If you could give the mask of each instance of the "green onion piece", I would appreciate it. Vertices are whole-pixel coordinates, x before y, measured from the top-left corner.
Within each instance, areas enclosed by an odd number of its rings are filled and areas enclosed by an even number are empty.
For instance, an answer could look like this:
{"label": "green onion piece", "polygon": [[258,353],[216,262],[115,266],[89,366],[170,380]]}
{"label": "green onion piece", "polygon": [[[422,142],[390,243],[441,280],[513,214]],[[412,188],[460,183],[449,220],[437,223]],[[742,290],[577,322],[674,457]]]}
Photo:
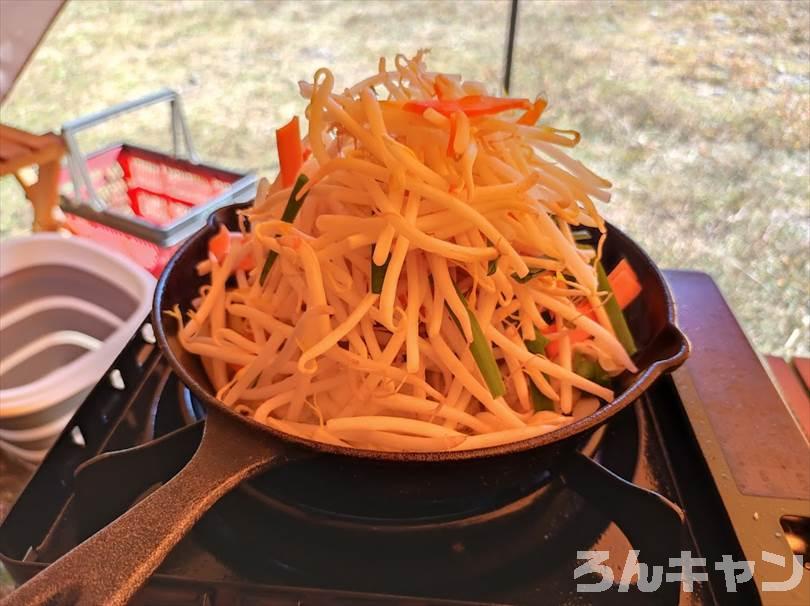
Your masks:
{"label": "green onion piece", "polygon": [[578,242],[588,242],[592,241],[593,237],[592,237],[591,233],[585,230],[576,230],[572,232],[573,239]]}
{"label": "green onion piece", "polygon": [[596,264],[598,284],[599,290],[607,292],[609,296],[604,304],[604,308],[613,328],[617,338],[629,355],[636,353],[637,348],[622,311],[614,296],[605,270],[600,262]]}
{"label": "green onion piece", "polygon": [[521,277],[516,273],[512,273],[511,276],[515,281],[521,284],[525,284],[526,283],[541,273],[545,271],[544,269],[540,268],[530,268],[528,272],[525,276]]}
{"label": "green onion piece", "polygon": [[524,343],[528,351],[535,355],[540,354],[544,354],[546,345],[550,343],[550,339],[547,338],[538,331],[535,330],[535,340],[524,340]]}
{"label": "green onion piece", "polygon": [[574,354],[572,366],[573,372],[582,377],[592,381],[600,385],[605,386],[609,385],[610,381],[610,377],[599,364],[598,361],[592,359],[578,352]]}
{"label": "green onion piece", "polygon": [[[466,310],[470,321],[473,339],[470,345],[470,350],[477,365],[487,385],[492,396],[496,398],[505,394],[506,390],[498,365],[489,343],[485,337],[475,315],[471,311],[465,298],[456,285],[456,291]],[[459,329],[461,330],[460,322],[453,312],[448,306],[448,311]]]}
{"label": "green onion piece", "polygon": [[[307,175],[301,174],[294,185],[291,192],[286,206],[282,216],[282,222],[292,223],[297,215],[307,196],[307,193],[299,200],[296,199],[300,191],[308,181]],[[260,285],[263,285],[278,255],[276,251],[270,251],[263,266],[259,279]]]}
{"label": "green onion piece", "polygon": [[277,251],[269,251],[261,272],[259,282],[260,280],[260,285],[264,285],[265,280],[275,261],[278,255]]}
{"label": "green onion piece", "polygon": [[[530,379],[529,382],[530,395],[535,411],[548,410],[554,411],[555,409],[553,401],[542,393]],[[546,345],[551,341],[536,330],[534,340],[523,340],[528,351],[535,355],[544,355]]]}
{"label": "green onion piece", "polygon": [[488,266],[487,272],[487,276],[490,276],[494,274],[497,270],[497,264],[498,258],[489,261]]}
{"label": "green onion piece", "polygon": [[372,245],[371,276],[371,292],[375,294],[380,294],[382,289],[388,266],[392,256],[390,253],[383,265],[376,265],[373,260],[375,245]]}
{"label": "green onion piece", "polygon": [[[497,262],[499,257],[497,257],[489,261],[487,271],[487,276],[493,275],[497,270]],[[487,238],[487,246],[493,246],[492,242]]]}
{"label": "green onion piece", "polygon": [[554,411],[555,409],[554,402],[542,393],[530,379],[529,382],[529,387],[532,403],[535,411],[540,411],[547,410]]}
{"label": "green onion piece", "polygon": [[292,223],[304,202],[308,194],[304,195],[300,200],[297,200],[298,194],[308,181],[308,177],[304,174],[300,174],[294,185],[281,219],[285,222]]}

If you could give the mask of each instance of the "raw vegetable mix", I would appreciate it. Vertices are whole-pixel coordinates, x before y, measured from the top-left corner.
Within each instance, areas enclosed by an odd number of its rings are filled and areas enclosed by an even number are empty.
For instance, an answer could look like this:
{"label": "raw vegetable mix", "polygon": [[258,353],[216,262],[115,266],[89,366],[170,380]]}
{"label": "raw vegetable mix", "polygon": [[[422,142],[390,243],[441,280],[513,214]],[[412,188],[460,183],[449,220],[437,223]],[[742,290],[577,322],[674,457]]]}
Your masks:
{"label": "raw vegetable mix", "polygon": [[424,50],[412,58],[397,55],[391,67],[381,58],[377,72],[348,88],[338,87],[330,70],[318,69],[312,81],[299,84],[307,104],[305,133],[297,116],[275,134],[281,171],[275,182],[261,181],[254,205],[243,212],[240,233],[221,231],[209,240],[209,257],[197,266],[208,282],[186,316],[176,311],[183,347],[200,356],[220,401],[241,413],[288,433],[343,446],[403,452],[482,448],[549,433],[613,399],[611,377],[635,369],[631,356],[636,349],[622,311],[640,294],[639,282],[628,261],[605,267],[601,256],[606,229],[596,205],[608,201],[610,185],[565,152],[579,142],[579,134],[541,123],[547,101],[498,97],[479,83],[427,70]]}

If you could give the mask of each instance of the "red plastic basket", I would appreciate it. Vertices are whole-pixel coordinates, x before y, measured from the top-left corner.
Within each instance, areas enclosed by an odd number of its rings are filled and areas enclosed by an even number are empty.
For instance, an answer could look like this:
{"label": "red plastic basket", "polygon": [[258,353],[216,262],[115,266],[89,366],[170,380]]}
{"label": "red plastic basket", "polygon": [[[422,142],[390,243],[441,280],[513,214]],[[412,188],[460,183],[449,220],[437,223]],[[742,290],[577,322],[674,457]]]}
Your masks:
{"label": "red plastic basket", "polygon": [[[253,174],[233,171],[199,162],[192,145],[179,94],[168,88],[71,121],[62,126],[62,135],[67,148],[67,163],[60,176],[60,193],[67,226],[76,234],[123,253],[155,275],[159,274],[178,245],[203,225],[209,213],[228,203],[248,200],[255,190],[256,178]],[[133,111],[159,103],[169,103],[172,148],[172,155],[127,143],[117,143],[86,155],[82,153],[77,138],[77,133]]]}
{"label": "red plastic basket", "polygon": [[[203,164],[196,164],[164,154],[129,144],[117,144],[86,156],[86,164],[94,187],[106,204],[103,214],[114,214],[120,219],[139,220],[157,228],[168,225],[187,214],[192,208],[212,204],[247,175]],[[155,275],[159,274],[179,244],[161,245],[93,219],[93,212],[76,205],[74,187],[69,169],[63,168],[60,178],[60,188],[64,204],[67,226],[76,235],[90,239],[126,255]]]}

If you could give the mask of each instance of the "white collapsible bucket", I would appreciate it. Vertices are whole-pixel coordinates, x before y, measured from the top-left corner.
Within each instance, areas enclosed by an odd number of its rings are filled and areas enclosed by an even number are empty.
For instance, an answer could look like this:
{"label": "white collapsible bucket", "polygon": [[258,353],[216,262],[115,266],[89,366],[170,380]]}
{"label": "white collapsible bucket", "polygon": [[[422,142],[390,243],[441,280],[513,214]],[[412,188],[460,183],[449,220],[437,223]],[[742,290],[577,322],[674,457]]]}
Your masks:
{"label": "white collapsible bucket", "polygon": [[93,242],[51,234],[36,234],[0,242],[0,447],[18,457],[34,462],[41,459],[93,386],[97,383],[147,315],[156,281],[149,273],[125,257],[108,251]]}

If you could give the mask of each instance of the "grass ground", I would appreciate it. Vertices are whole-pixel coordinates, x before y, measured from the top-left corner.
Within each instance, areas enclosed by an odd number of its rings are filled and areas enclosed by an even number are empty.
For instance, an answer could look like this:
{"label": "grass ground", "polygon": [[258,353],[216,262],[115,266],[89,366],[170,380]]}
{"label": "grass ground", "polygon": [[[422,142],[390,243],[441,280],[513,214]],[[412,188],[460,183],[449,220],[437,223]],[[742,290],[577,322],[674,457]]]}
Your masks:
{"label": "grass ground", "polygon": [[[637,239],[662,266],[702,269],[714,275],[759,349],[784,354],[808,354],[810,345],[810,3],[802,2],[528,2],[521,2],[512,93],[525,96],[545,92],[551,103],[547,116],[552,123],[584,133],[578,156],[615,183],[614,199],[603,213]],[[377,56],[432,47],[431,64],[497,85],[501,76],[508,1],[211,2],[207,1],[136,2],[75,0],[69,2],[1,110],[2,121],[35,131],[55,129],[66,120],[167,85],[183,91],[193,136],[204,159],[271,172],[275,164],[273,127],[305,107],[296,92],[296,80],[310,78],[318,66],[329,65],[347,83],[375,69]],[[156,144],[167,139],[166,117],[156,112],[128,118],[85,138],[87,149],[115,137]],[[29,211],[13,180],[0,181],[0,235],[6,236],[27,230]]]}

